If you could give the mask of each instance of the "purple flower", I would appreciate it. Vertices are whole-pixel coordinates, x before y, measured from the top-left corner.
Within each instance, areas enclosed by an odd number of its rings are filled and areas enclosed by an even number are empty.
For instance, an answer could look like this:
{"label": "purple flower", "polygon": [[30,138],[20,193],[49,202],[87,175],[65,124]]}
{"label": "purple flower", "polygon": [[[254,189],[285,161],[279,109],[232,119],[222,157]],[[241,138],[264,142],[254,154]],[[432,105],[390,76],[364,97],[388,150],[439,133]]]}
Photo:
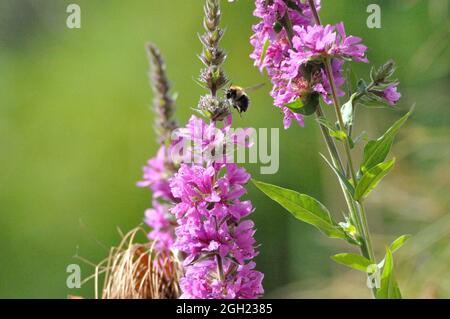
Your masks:
{"label": "purple flower", "polygon": [[[340,88],[345,84],[345,80],[342,74],[342,69],[344,62],[343,60],[333,59],[331,62],[333,73],[334,81],[336,86],[337,92],[338,97],[345,96],[345,92]],[[325,103],[330,104],[332,103],[331,91],[331,87],[328,78],[324,69],[321,69],[321,83],[314,84],[314,91],[320,94],[324,100]]]}
{"label": "purple flower", "polygon": [[154,241],[156,250],[160,252],[166,252],[171,249],[175,241],[175,230],[176,222],[173,216],[168,209],[168,205],[176,200],[173,196],[169,184],[169,179],[174,175],[174,165],[169,159],[166,146],[161,146],[158,151],[156,156],[148,160],[147,164],[143,169],[143,179],[136,184],[140,187],[148,187],[152,192],[152,208],[146,210],[144,220],[146,224],[152,228],[148,234],[148,238]]}
{"label": "purple flower", "polygon": [[398,91],[397,93],[397,86],[398,85],[394,84],[389,86],[384,90],[383,95],[384,99],[392,106],[396,104],[401,97],[401,95]]}
{"label": "purple flower", "polygon": [[166,153],[166,146],[161,146],[158,151],[156,156],[147,161],[147,165],[143,169],[143,179],[137,183],[137,186],[142,187],[148,187],[152,190],[154,198],[160,198],[164,200],[172,201],[173,199],[169,185],[168,178],[174,173],[169,167],[170,163]]}
{"label": "purple flower", "polygon": [[214,252],[223,257],[229,256],[242,263],[256,256],[256,252],[253,246],[255,242],[253,238],[254,231],[252,222],[248,220],[241,222],[241,218],[251,213],[253,207],[249,201],[240,202],[240,197],[244,195],[246,191],[243,185],[248,182],[250,175],[243,169],[233,164],[216,165],[216,169],[212,166],[205,168],[203,166],[182,164],[178,173],[176,173],[170,183],[174,196],[181,201],[171,210],[177,217],[179,225],[176,229],[177,239],[175,243],[175,247],[188,254],[188,260],[197,258],[202,254]]}
{"label": "purple flower", "polygon": [[252,133],[252,129],[243,129],[234,131],[231,127],[231,118],[225,122],[223,127],[218,127],[215,121],[208,124],[202,119],[195,116],[191,116],[186,127],[178,129],[174,131],[174,141],[170,148],[171,157],[173,161],[183,163],[191,163],[202,164],[205,162],[210,162],[223,163],[232,162],[235,146],[247,148],[253,146]]}
{"label": "purple flower", "polygon": [[[287,54],[289,49],[289,41],[285,30],[283,29],[277,32],[275,28],[278,22],[287,12],[291,22],[295,25],[307,26],[313,24],[312,14],[308,4],[304,3],[299,0],[292,0],[292,4],[296,6],[302,13],[287,6],[286,2],[282,0],[275,0],[270,3],[265,0],[256,0],[256,8],[253,13],[256,17],[261,18],[261,22],[253,26],[254,35],[252,36],[250,41],[254,48],[251,58],[254,59],[256,65],[262,70],[265,68],[270,72],[271,67],[276,67]],[[269,41],[265,57],[261,62],[261,58],[265,42]],[[315,0],[317,10],[320,10],[320,0]]]}
{"label": "purple flower", "polygon": [[[183,294],[180,298],[256,298],[263,294],[262,281],[263,275],[255,270],[252,260],[257,254],[254,236],[255,230],[253,221],[243,219],[253,212],[252,202],[240,200],[246,193],[245,185],[251,177],[246,171],[235,164],[218,161],[205,155],[213,149],[221,149],[225,145],[240,143],[249,146],[248,141],[243,140],[239,134],[231,131],[231,122],[226,123],[222,128],[218,128],[215,122],[206,125],[203,120],[192,116],[186,127],[178,131],[178,137],[171,148],[179,147],[180,140],[194,141],[193,145],[182,144],[189,155],[196,154],[201,161],[181,163],[179,169],[170,180],[169,185],[176,203],[170,211],[175,216],[178,225],[175,230],[176,238],[173,246],[186,255],[183,263],[185,270],[185,274],[180,283]],[[246,135],[246,129],[239,133]]]}
{"label": "purple flower", "polygon": [[213,260],[206,260],[194,264],[186,270],[186,274],[180,281],[180,285],[183,292],[180,299],[254,299],[260,296],[264,293],[262,286],[263,274],[253,269],[255,265],[253,262],[245,265],[236,265],[226,259],[223,264],[224,280],[220,279],[217,274],[217,263]]}
{"label": "purple flower", "polygon": [[[365,54],[367,47],[361,44],[361,38],[346,35],[343,23],[332,26],[315,25],[309,5],[300,1],[292,1],[289,7],[285,1],[271,1],[257,0],[254,15],[262,20],[252,28],[254,32],[250,40],[254,50],[250,56],[261,71],[265,69],[271,79],[273,86],[271,93],[275,104],[284,115],[284,125],[285,129],[289,128],[293,119],[301,126],[305,125],[303,115],[291,111],[286,105],[299,99],[303,101],[311,100],[311,96],[320,94],[328,105],[332,103],[331,88],[323,64],[325,58],[330,58],[338,96],[346,95],[341,88],[345,81],[342,75],[342,68],[345,60],[351,60],[359,62],[368,62]],[[281,24],[281,19],[287,15],[293,25],[294,35],[290,40],[286,31]],[[320,1],[315,1],[317,12],[320,8]],[[292,9],[296,5],[300,10]]]}
{"label": "purple flower", "polygon": [[309,26],[305,27],[301,26],[294,26],[294,30],[296,34],[293,38],[293,50],[289,50],[290,56],[287,63],[290,66],[288,74],[291,78],[296,77],[300,71],[299,67],[304,64],[313,61],[322,61],[326,58],[332,58],[350,60],[361,62],[368,63],[365,53],[367,47],[361,44],[361,38],[350,36],[346,36],[343,23],[339,23],[335,26],[329,25],[324,26],[320,25]]}
{"label": "purple flower", "polygon": [[170,250],[175,240],[173,216],[169,212],[167,205],[162,204],[155,200],[153,202],[153,208],[147,209],[145,213],[145,217],[144,222],[152,228],[151,232],[148,234],[148,238],[153,240],[155,243],[155,248],[159,251],[165,251]]}

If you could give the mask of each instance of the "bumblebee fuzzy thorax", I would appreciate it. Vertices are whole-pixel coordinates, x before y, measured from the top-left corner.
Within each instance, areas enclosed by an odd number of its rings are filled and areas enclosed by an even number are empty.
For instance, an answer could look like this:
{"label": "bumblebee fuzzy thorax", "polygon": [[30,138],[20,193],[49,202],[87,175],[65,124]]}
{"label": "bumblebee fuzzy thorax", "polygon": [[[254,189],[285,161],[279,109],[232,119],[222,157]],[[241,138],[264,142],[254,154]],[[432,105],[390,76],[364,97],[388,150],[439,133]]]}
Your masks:
{"label": "bumblebee fuzzy thorax", "polygon": [[230,87],[226,92],[226,98],[230,101],[233,106],[239,113],[246,112],[249,106],[250,100],[248,96],[243,88],[238,86],[230,86]]}

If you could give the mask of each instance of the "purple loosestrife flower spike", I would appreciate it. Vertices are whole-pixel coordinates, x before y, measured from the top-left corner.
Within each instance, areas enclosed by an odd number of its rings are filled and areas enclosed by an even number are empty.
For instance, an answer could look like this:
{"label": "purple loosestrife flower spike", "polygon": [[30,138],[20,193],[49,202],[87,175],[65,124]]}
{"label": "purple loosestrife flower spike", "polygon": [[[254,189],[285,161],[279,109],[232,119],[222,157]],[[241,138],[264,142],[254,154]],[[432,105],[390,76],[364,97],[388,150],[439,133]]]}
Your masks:
{"label": "purple loosestrife flower spike", "polygon": [[169,212],[169,204],[174,201],[169,185],[169,178],[176,172],[176,167],[169,157],[168,152],[168,148],[170,145],[172,132],[177,126],[176,122],[173,117],[175,109],[175,103],[174,99],[170,93],[170,86],[167,77],[165,63],[159,51],[156,46],[152,44],[148,44],[147,49],[150,65],[150,71],[149,73],[151,86],[154,94],[153,103],[153,109],[155,113],[155,131],[158,137],[158,143],[161,145],[156,156],[148,160],[147,164],[143,169],[143,180],[136,183],[140,187],[147,187],[151,189],[152,193],[152,208],[146,211],[144,220],[152,229],[148,235],[149,239],[155,241],[155,249],[161,252],[167,252],[171,249],[175,239],[174,227],[176,224],[173,217]]}
{"label": "purple loosestrife flower spike", "polygon": [[205,33],[199,36],[200,40],[203,45],[203,51],[199,57],[202,62],[205,66],[205,68],[201,70],[199,81],[205,85],[210,91],[212,96],[216,95],[217,91],[227,84],[228,80],[221,66],[226,58],[225,52],[219,47],[219,43],[224,33],[224,32],[219,26],[221,18],[220,0],[206,0],[204,8],[205,16],[203,22]]}
{"label": "purple loosestrife flower spike", "polygon": [[224,33],[224,32],[219,26],[221,18],[220,0],[206,0],[204,8],[205,16],[203,22],[205,33],[198,36],[203,46],[202,52],[198,57],[205,66],[200,72],[199,82],[202,86],[210,91],[210,94],[201,97],[198,106],[199,111],[214,121],[221,121],[225,119],[231,114],[229,101],[222,97],[217,97],[217,92],[230,82],[223,71],[222,65],[226,58],[225,52],[219,47],[219,43]]}
{"label": "purple loosestrife flower spike", "polygon": [[237,143],[235,136],[228,134],[231,123],[219,129],[213,121],[209,126],[200,119],[193,116],[186,127],[180,131],[180,137],[202,143],[194,143],[194,148],[191,152],[206,160],[192,164],[182,163],[179,170],[169,182],[173,195],[178,202],[170,211],[177,217],[176,239],[174,246],[186,255],[184,262],[185,276],[181,279],[180,284],[183,293],[181,298],[205,299],[228,299],[257,298],[263,294],[262,282],[263,274],[253,269],[255,265],[252,259],[257,255],[254,236],[254,222],[244,219],[253,212],[252,202],[241,198],[246,192],[245,185],[251,177],[246,171],[235,164],[211,160],[210,151],[223,144]]}
{"label": "purple loosestrife flower spike", "polygon": [[166,66],[158,48],[152,43],[146,45],[150,66],[149,76],[151,85],[153,92],[153,109],[155,113],[155,130],[158,139],[158,143],[163,144],[170,139],[171,132],[177,127],[176,121],[173,118],[175,110],[175,99],[170,93],[170,86],[166,72]]}
{"label": "purple loosestrife flower spike", "polygon": [[[206,32],[200,38],[204,48],[200,58],[205,67],[201,72],[200,83],[209,90],[209,94],[201,96],[198,109],[212,121],[207,125],[202,119],[192,116],[185,128],[177,130],[171,149],[172,154],[182,151],[180,168],[170,180],[170,186],[175,205],[171,210],[177,221],[175,247],[184,254],[184,276],[180,282],[182,293],[181,298],[194,299],[232,299],[257,298],[263,294],[262,282],[263,274],[254,270],[255,264],[252,260],[257,254],[254,236],[255,231],[253,221],[243,219],[253,212],[252,202],[241,199],[246,192],[245,185],[251,177],[245,170],[232,163],[228,163],[228,154],[237,143],[247,147],[251,145],[246,139],[231,130],[231,115],[229,102],[215,93],[228,82],[221,67],[226,54],[217,46],[224,32],[219,28],[220,16],[219,0],[206,0],[204,24]],[[219,128],[217,121],[225,121]],[[247,135],[247,130],[241,130],[242,134]]]}
{"label": "purple loosestrife flower spike", "polygon": [[[288,1],[280,0],[256,0],[256,7],[253,13],[256,17],[260,18],[260,22],[253,26],[254,33],[251,37],[250,42],[254,48],[250,56],[254,60],[254,64],[262,71],[265,69],[272,81],[273,87],[271,95],[274,99],[274,105],[279,107],[284,116],[284,126],[286,129],[291,126],[291,121],[295,120],[299,125],[303,126],[304,122],[303,115],[298,113],[292,112],[286,105],[300,98],[311,103],[317,100],[316,96],[312,87],[311,80],[318,81],[319,75],[317,74],[309,80],[300,76],[292,79],[284,74],[290,69],[287,63],[292,45],[292,38],[294,34],[293,26],[310,26],[314,24],[312,13],[308,5],[299,0],[292,0]],[[320,10],[320,0],[315,0],[316,8]]]}
{"label": "purple loosestrife flower spike", "polygon": [[[315,13],[310,9],[315,7],[317,12],[320,8],[320,0],[310,1],[311,6],[299,0],[256,0],[255,16],[262,20],[252,28],[254,32],[250,40],[254,48],[251,58],[261,71],[265,69],[271,79],[273,86],[271,93],[275,106],[279,107],[284,115],[284,127],[289,128],[293,119],[302,127],[304,123],[304,116],[314,113],[318,106],[320,95],[327,104],[332,104],[332,88],[326,74],[324,64],[326,60],[330,60],[336,87],[337,96],[346,95],[341,88],[345,82],[342,72],[343,65],[346,60],[353,60],[359,62],[368,62],[365,54],[367,47],[361,44],[361,38],[346,35],[343,23],[324,26],[315,24]],[[303,106],[293,110],[292,103]]]}

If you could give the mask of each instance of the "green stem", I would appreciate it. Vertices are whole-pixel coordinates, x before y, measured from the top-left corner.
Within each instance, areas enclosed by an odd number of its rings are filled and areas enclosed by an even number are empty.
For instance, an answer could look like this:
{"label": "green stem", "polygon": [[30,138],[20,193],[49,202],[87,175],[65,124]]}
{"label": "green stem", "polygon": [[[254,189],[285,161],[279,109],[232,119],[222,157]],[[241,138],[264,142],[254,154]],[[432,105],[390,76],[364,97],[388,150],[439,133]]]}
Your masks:
{"label": "green stem", "polygon": [[[345,125],[343,119],[341,111],[341,107],[337,93],[337,90],[333,73],[331,61],[328,57],[325,61],[325,66],[328,80],[330,84],[332,93],[333,103],[335,107],[336,116],[338,120],[341,131],[345,129]],[[357,181],[354,167],[351,155],[349,140],[345,138],[344,146],[348,161],[352,178],[354,183]]]}
{"label": "green stem", "polygon": [[[375,258],[371,241],[365,209],[363,202],[355,202],[349,195],[347,190],[343,188],[345,198],[349,207],[350,212],[355,219],[358,228],[363,241],[362,245],[360,248],[364,257],[368,258],[371,262],[375,262]],[[328,79],[331,87],[333,102],[335,108],[335,112],[341,129],[345,128],[344,122],[342,117],[341,108],[338,96],[335,82],[332,70],[331,60],[328,57],[325,61],[325,66]],[[346,139],[344,146],[351,175],[354,183],[357,181],[350,149],[349,139]],[[316,24],[320,25],[321,23],[313,0],[308,0],[311,11],[315,20]],[[340,172],[346,172],[341,165]],[[375,298],[376,289],[372,289]],[[328,144],[327,138],[325,141]]]}
{"label": "green stem", "polygon": [[[333,75],[331,63],[330,59],[326,59],[325,64],[327,76],[331,87],[333,101],[334,103],[336,115],[341,129],[344,129],[344,124],[339,100],[336,87],[335,80]],[[370,260],[374,262],[374,255],[369,232],[367,219],[363,202],[361,201],[358,206],[359,217],[364,239],[365,239],[365,245],[367,249],[367,253]],[[352,158],[349,141],[348,139],[345,139],[344,146],[352,178],[355,185],[357,180]]]}

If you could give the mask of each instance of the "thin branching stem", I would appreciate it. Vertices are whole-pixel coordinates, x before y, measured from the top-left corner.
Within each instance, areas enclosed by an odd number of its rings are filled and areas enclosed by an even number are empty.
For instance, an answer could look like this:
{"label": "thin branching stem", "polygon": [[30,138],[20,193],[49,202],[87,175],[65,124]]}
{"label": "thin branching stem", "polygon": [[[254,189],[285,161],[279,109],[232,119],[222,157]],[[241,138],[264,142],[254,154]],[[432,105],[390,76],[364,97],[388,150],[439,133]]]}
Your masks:
{"label": "thin branching stem", "polygon": [[[375,262],[375,258],[371,241],[364,204],[362,201],[356,202],[350,197],[349,198],[348,193],[344,188],[344,194],[349,207],[351,206],[351,212],[356,218],[357,222],[357,226],[360,230],[363,242],[361,247],[361,251],[364,256],[373,262]],[[335,82],[332,69],[331,61],[328,57],[325,61],[325,66],[327,75],[331,88],[332,97],[337,119],[341,129],[345,128]],[[357,182],[356,174],[353,163],[349,141],[347,138],[344,143],[344,147],[346,153],[350,171],[353,180],[353,184]],[[313,0],[308,0],[308,2],[315,20],[316,24],[320,24],[320,19]],[[371,290],[375,295],[376,289]],[[343,168],[340,172],[344,172]]]}

